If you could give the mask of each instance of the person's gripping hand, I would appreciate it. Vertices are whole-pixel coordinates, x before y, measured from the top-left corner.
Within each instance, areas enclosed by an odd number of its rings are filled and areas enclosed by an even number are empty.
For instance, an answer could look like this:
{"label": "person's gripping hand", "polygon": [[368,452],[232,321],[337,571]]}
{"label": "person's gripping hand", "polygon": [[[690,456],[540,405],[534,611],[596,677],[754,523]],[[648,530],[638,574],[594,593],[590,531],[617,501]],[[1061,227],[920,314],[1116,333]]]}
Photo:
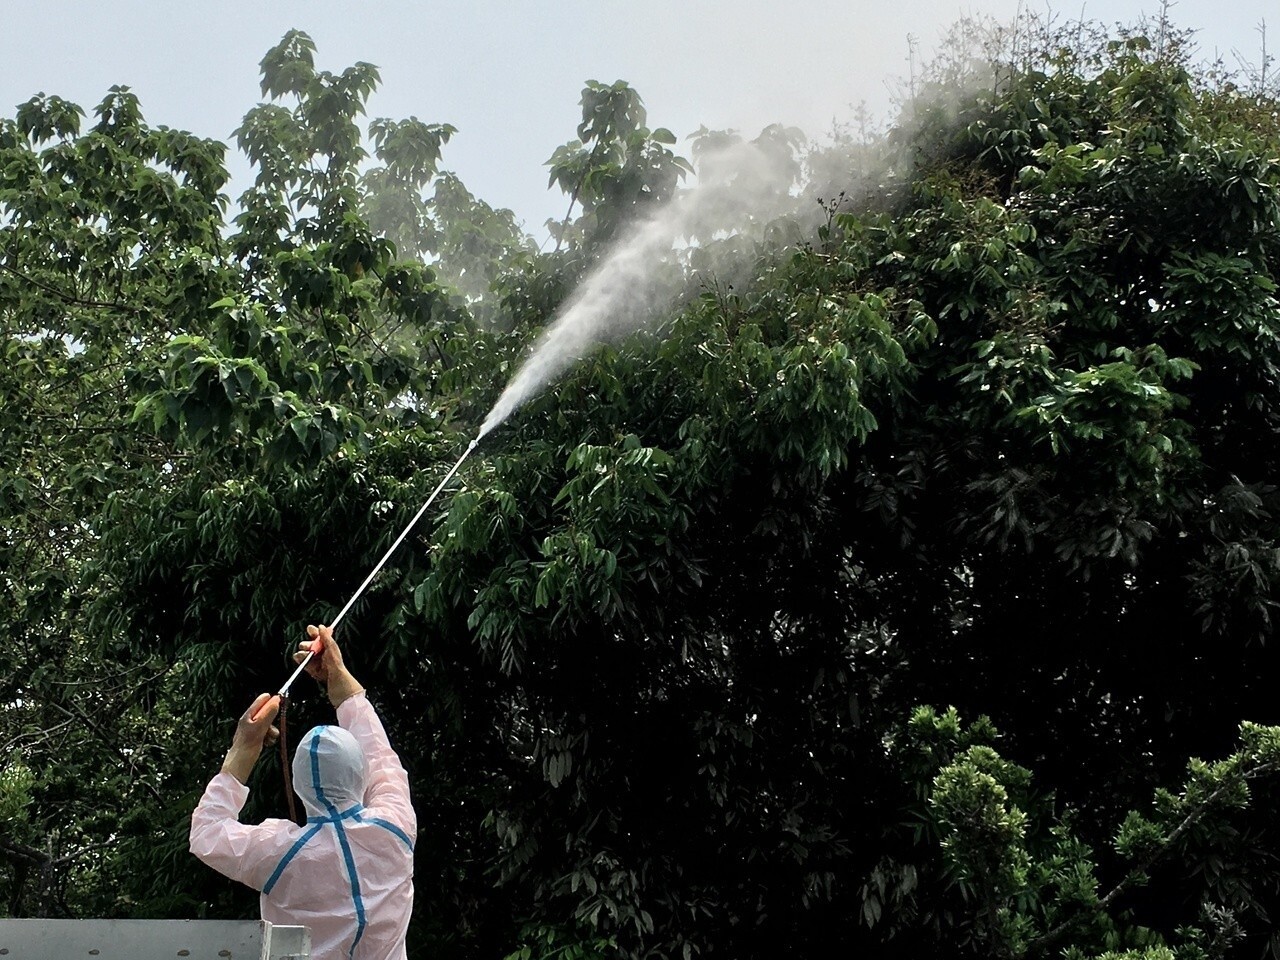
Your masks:
{"label": "person's gripping hand", "polygon": [[222,772],[235,776],[241,783],[245,783],[264,746],[274,744],[279,736],[279,732],[272,722],[279,710],[280,697],[264,693],[258,696],[239,719],[230,749],[222,766]]}
{"label": "person's gripping hand", "polygon": [[325,684],[329,700],[335,707],[354,694],[363,692],[364,688],[351,674],[345,664],[341,650],[329,627],[309,625],[307,629],[308,640],[300,644],[293,657],[295,663],[302,663],[308,653],[315,653],[306,667],[306,672],[319,682]]}

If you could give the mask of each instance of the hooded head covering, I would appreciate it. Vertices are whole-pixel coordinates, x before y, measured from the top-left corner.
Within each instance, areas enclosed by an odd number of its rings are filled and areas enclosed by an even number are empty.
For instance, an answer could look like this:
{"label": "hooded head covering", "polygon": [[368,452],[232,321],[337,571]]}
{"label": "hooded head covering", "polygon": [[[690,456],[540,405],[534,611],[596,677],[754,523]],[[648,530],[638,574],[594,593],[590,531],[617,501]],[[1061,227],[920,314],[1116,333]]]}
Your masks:
{"label": "hooded head covering", "polygon": [[298,744],[292,764],[293,787],[302,800],[309,817],[327,817],[342,813],[363,801],[367,776],[367,761],[357,739],[347,730],[337,726],[323,725],[310,729]]}

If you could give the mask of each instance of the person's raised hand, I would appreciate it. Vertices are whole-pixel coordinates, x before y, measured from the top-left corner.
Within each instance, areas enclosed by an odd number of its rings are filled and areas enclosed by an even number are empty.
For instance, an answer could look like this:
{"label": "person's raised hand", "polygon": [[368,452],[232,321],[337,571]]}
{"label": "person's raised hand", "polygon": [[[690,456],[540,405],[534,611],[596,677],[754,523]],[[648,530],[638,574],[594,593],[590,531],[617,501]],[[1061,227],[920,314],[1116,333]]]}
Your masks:
{"label": "person's raised hand", "polygon": [[346,670],[341,650],[333,635],[330,627],[309,625],[306,629],[308,639],[300,644],[293,656],[293,661],[297,664],[301,664],[309,654],[313,654],[305,669],[308,675],[322,683],[330,682],[331,673],[339,673]]}
{"label": "person's raised hand", "polygon": [[306,672],[319,682],[325,684],[330,701],[335,706],[354,694],[363,691],[363,687],[354,678],[346,667],[340,647],[334,638],[331,628],[324,625],[316,626],[310,624],[307,628],[308,640],[301,643],[293,656],[294,663],[301,664],[309,653],[314,653],[306,667]]}
{"label": "person's raised hand", "polygon": [[279,733],[272,723],[280,708],[280,696],[261,693],[239,719],[232,743],[260,749],[266,741],[275,742]]}
{"label": "person's raised hand", "polygon": [[231,747],[223,764],[222,771],[233,775],[242,783],[246,782],[264,746],[276,742],[280,731],[271,723],[280,709],[280,698],[263,692],[253,702],[238,720]]}

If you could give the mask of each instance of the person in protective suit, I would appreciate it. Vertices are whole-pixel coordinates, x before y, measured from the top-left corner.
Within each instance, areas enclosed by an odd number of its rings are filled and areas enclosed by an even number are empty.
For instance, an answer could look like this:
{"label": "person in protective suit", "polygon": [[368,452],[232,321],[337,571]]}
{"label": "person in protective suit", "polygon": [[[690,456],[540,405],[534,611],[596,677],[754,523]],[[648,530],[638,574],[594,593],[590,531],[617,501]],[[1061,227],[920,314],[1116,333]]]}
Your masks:
{"label": "person in protective suit", "polygon": [[[220,771],[209,783],[191,819],[190,852],[217,871],[260,891],[261,918],[275,924],[306,925],[312,930],[312,956],[318,960],[404,960],[405,939],[413,902],[413,845],[417,827],[406,774],[364,689],[350,674],[328,627],[307,627],[311,642],[302,644],[294,658],[297,663],[319,642],[319,652],[306,671],[325,685],[337,713],[338,726],[316,726],[301,739],[292,762],[293,782],[308,814],[305,827],[288,820],[270,819],[256,826],[237,821],[250,792],[245,783],[270,733],[279,702],[262,693],[239,720],[233,742]],[[255,720],[251,719],[264,703],[269,707]]]}

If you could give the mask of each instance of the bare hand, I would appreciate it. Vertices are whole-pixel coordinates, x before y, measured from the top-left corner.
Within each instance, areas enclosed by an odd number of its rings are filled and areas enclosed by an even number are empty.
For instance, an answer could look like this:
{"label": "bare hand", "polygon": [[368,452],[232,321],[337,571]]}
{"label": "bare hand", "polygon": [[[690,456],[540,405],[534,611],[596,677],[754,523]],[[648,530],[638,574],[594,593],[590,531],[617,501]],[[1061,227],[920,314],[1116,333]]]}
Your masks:
{"label": "bare hand", "polygon": [[306,667],[306,672],[319,682],[328,683],[332,676],[345,671],[345,665],[341,651],[329,627],[309,625],[306,629],[309,640],[300,644],[293,657],[294,663],[301,664],[309,653],[315,653]]}
{"label": "bare hand", "polygon": [[279,730],[272,723],[280,708],[280,696],[263,693],[258,696],[240,718],[233,739],[233,746],[237,746],[260,749],[264,744],[269,745],[274,744],[279,736]]}
{"label": "bare hand", "polygon": [[328,698],[335,707],[354,694],[363,692],[363,688],[346,667],[341,651],[329,627],[322,625],[318,626],[307,626],[308,641],[301,643],[293,658],[295,663],[301,664],[310,652],[315,654],[307,664],[306,672],[319,682],[326,685]]}
{"label": "bare hand", "polygon": [[279,697],[264,693],[258,696],[239,719],[230,749],[222,766],[222,771],[231,774],[242,783],[246,782],[265,744],[270,745],[278,740],[279,730],[271,723],[281,707]]}

